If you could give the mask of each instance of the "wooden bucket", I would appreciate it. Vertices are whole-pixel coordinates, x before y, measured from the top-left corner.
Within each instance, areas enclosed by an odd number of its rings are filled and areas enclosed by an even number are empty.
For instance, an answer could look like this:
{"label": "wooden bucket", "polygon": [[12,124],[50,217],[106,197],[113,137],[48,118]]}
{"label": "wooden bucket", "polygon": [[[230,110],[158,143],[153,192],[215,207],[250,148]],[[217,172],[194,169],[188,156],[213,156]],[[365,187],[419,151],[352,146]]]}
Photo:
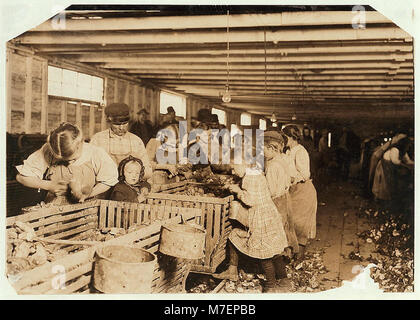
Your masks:
{"label": "wooden bucket", "polygon": [[189,224],[173,224],[162,226],[161,239],[159,250],[161,253],[178,258],[189,259],[200,259],[204,257],[204,253],[206,232],[201,226]]}
{"label": "wooden bucket", "polygon": [[167,184],[169,181],[168,174],[166,171],[162,170],[157,170],[153,172],[152,178],[153,184],[159,184],[157,185]]}
{"label": "wooden bucket", "polygon": [[93,280],[94,287],[99,291],[105,293],[150,293],[151,291],[154,270],[157,259],[155,255],[143,249],[126,246],[111,245],[103,247],[97,250],[95,260]]}

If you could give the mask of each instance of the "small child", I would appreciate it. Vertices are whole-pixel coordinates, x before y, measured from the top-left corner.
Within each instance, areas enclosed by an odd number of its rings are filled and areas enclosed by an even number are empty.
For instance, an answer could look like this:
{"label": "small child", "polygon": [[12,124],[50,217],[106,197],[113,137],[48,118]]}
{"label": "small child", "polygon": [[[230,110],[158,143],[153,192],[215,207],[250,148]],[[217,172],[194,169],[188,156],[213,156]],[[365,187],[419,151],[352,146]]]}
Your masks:
{"label": "small child", "polygon": [[144,171],[145,169],[141,160],[135,157],[129,156],[121,161],[118,168],[119,176],[119,183],[116,184],[113,189],[110,196],[110,200],[129,202],[136,202],[140,203],[144,201],[146,196],[151,191],[151,186],[148,182],[144,180]]}
{"label": "small child", "polygon": [[273,258],[283,253],[284,249],[288,246],[286,235],[283,227],[282,218],[271,198],[266,178],[262,172],[258,169],[247,168],[243,165],[233,165],[234,174],[242,179],[241,186],[235,185],[230,185],[230,191],[237,194],[238,199],[249,208],[248,213],[247,226],[233,228],[229,236],[229,243],[230,259],[228,269],[224,272],[214,275],[215,278],[224,279],[228,279],[234,281],[238,280],[238,251],[246,255],[253,258],[259,259],[267,279],[267,283],[264,287],[264,292],[277,292],[276,272],[285,270],[275,270]]}

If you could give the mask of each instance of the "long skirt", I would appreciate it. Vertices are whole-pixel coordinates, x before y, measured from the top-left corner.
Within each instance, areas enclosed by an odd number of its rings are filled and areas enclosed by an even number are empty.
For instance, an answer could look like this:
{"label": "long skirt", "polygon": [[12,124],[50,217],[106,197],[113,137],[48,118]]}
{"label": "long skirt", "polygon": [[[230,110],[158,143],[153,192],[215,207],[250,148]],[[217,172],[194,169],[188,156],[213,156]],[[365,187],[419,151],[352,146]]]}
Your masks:
{"label": "long skirt", "polygon": [[317,201],[317,195],[316,190],[311,180],[307,180],[307,181],[293,185],[290,189],[290,194],[292,202],[292,211],[291,218],[298,241],[300,245],[306,245],[309,239],[315,238],[316,234],[316,223]]}
{"label": "long skirt", "polygon": [[247,256],[259,259],[266,259],[271,258],[276,255],[282,254],[288,245],[283,225],[283,221],[272,200],[270,204],[266,204],[261,210],[249,209],[249,228],[242,228],[238,227],[233,229],[229,236],[229,239],[238,250]]}
{"label": "long skirt", "polygon": [[288,246],[292,249],[294,253],[298,252],[299,248],[298,241],[295,230],[291,215],[292,215],[292,202],[290,194],[288,192],[284,195],[273,199],[278,211],[282,217],[284,230],[285,230]]}
{"label": "long skirt", "polygon": [[387,160],[381,159],[377,165],[373,182],[372,191],[376,198],[382,200],[391,200],[393,195],[395,194],[396,178],[396,174],[395,167],[391,161]]}

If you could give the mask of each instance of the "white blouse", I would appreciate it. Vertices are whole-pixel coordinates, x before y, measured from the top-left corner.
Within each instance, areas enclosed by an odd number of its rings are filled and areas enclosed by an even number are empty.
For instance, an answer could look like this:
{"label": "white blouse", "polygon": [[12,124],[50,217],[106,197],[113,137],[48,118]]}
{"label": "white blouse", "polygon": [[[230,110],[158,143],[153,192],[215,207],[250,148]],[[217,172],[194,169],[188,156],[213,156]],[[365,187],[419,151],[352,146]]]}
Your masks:
{"label": "white blouse", "polygon": [[294,147],[290,149],[289,153],[287,154],[290,162],[291,162],[291,174],[293,182],[294,183],[310,179],[310,160],[309,155],[305,148],[299,144]]}

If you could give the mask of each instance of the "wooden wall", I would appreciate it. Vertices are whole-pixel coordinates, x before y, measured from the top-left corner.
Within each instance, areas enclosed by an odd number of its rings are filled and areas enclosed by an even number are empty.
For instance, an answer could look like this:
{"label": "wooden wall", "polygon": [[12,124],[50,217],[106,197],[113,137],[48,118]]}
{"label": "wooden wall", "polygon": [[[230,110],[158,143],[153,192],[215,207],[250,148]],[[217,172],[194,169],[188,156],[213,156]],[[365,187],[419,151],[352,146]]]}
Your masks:
{"label": "wooden wall", "polygon": [[[141,85],[140,81],[124,78],[115,73],[86,68],[57,58],[50,61],[31,52],[14,47],[7,47],[7,54],[7,118],[7,133],[36,133],[47,134],[64,120],[77,124],[82,128],[85,138],[89,138],[95,133],[105,129],[107,125],[104,114],[104,106],[113,102],[124,102],[130,106],[132,118],[142,107],[150,112],[149,118],[154,124],[158,123],[160,112],[160,88]],[[104,105],[99,105],[97,102],[65,98],[52,96],[48,96],[48,65],[59,67],[90,74],[104,78],[105,88]],[[215,107],[226,111],[227,128],[233,123],[239,125],[241,111],[226,108],[188,95],[186,100],[187,106],[186,112],[189,129],[191,117],[196,117],[199,109]],[[258,123],[258,118],[253,117],[253,123]]]}
{"label": "wooden wall", "polygon": [[47,63],[45,59],[21,52],[16,52],[8,48],[7,51],[7,77],[6,81],[7,103],[7,131],[11,133],[47,133],[47,120],[46,116],[47,104],[47,88],[46,77]]}
{"label": "wooden wall", "polygon": [[85,138],[89,138],[95,133],[106,128],[106,123],[104,115],[104,106],[96,102],[48,96],[48,64],[103,77],[105,81],[104,105],[114,102],[125,102],[130,106],[132,115],[142,108],[146,108],[150,113],[150,120],[156,124],[159,114],[160,90],[155,88],[140,86],[138,82],[122,79],[115,75],[115,77],[97,71],[93,73],[88,70],[57,61],[49,62],[45,59],[29,52],[15,49],[7,48],[7,90],[7,133],[36,133],[47,134],[61,122],[66,121],[76,123],[82,128]]}

